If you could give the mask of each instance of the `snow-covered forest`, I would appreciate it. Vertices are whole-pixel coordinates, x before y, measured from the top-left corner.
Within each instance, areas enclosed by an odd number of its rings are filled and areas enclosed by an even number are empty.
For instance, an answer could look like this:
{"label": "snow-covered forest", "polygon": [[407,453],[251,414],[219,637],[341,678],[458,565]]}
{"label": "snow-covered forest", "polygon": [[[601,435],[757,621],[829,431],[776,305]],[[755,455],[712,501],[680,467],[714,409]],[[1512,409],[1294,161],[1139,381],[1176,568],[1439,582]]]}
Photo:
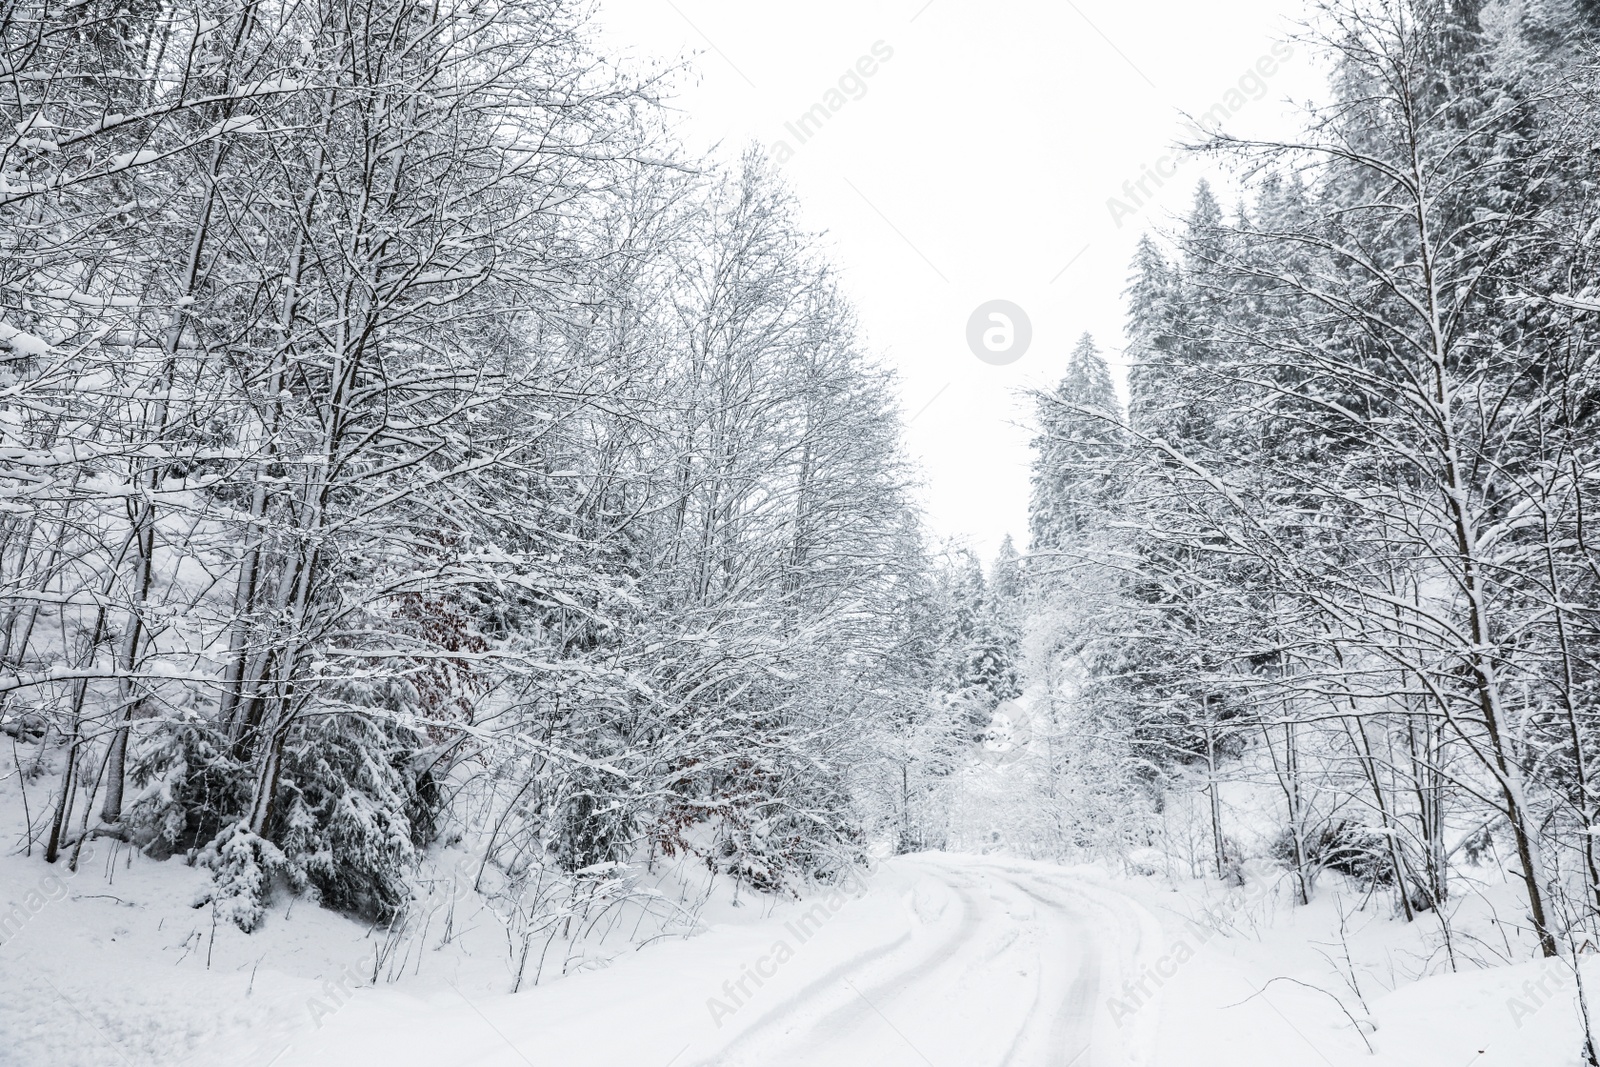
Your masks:
{"label": "snow-covered forest", "polygon": [[[1578,978],[1600,939],[1600,437],[1600,8],[1586,0],[1328,0],[1293,42],[1330,74],[1295,138],[1251,140],[1200,114],[1189,146],[1231,177],[1227,193],[1201,181],[1186,218],[1151,222],[1128,274],[1123,381],[1103,339],[1081,337],[1058,384],[1017,397],[1033,433],[1029,526],[987,560],[923,515],[897,374],[868,337],[830,245],[765,150],[690,151],[670,104],[685,68],[614,57],[576,0],[0,0],[0,732],[6,904],[0,966],[25,983],[27,925],[80,869],[143,886],[146,907],[203,915],[213,947],[259,966],[297,906],[365,930],[362,982],[396,984],[479,923],[504,963],[481,987],[512,995],[704,925],[702,913],[804,904],[880,867],[930,929],[944,910],[895,858],[970,852],[1218,892],[1269,883],[1289,915],[1338,893],[1427,950],[1412,979],[1556,957]],[[1101,1064],[1130,1009],[1105,963],[1104,989],[1062,991]],[[952,862],[946,895],[1006,877],[1020,907],[1058,906],[1051,881]],[[1348,1035],[1378,1054],[1349,944]],[[1588,1025],[1556,1062],[1600,1063]],[[33,1003],[0,985],[0,1017]]]}
{"label": "snow-covered forest", "polygon": [[698,832],[719,866],[766,889],[860,843],[850,799],[885,717],[928,692],[934,607],[885,374],[861,348],[849,308],[771,167],[754,155],[721,169],[676,154],[651,82],[623,75],[591,52],[573,4],[396,3],[379,4],[9,5],[6,14],[4,337],[5,347],[4,686],[6,732],[35,741],[32,844],[53,864],[92,834],[116,834],[151,854],[197,853],[247,928],[271,873],[335,906],[386,917],[402,904],[416,854],[462,819],[496,823],[491,861],[516,876],[546,866],[564,874],[686,848]]}
{"label": "snow-covered forest", "polygon": [[1037,397],[1041,433],[1033,534],[1040,609],[1029,620],[1039,679],[1072,663],[1058,687],[1111,775],[1096,790],[1153,815],[1172,775],[1199,772],[1208,795],[1206,862],[1221,877],[1243,860],[1217,804],[1221,782],[1254,774],[1275,788],[1283,822],[1272,850],[1305,900],[1327,869],[1373,880],[1407,918],[1442,915],[1457,864],[1490,851],[1519,873],[1529,932],[1547,956],[1591,937],[1600,902],[1596,845],[1600,742],[1600,573],[1591,519],[1600,489],[1600,366],[1596,360],[1596,79],[1600,18],[1584,4],[1415,3],[1330,9],[1321,45],[1334,69],[1332,100],[1312,114],[1303,140],[1271,144],[1220,136],[1210,143],[1250,176],[1245,197],[1227,208],[1203,185],[1170,248],[1142,242],[1128,288],[1129,400],[1124,413],[1092,339],[1080,341],[1065,381]]}

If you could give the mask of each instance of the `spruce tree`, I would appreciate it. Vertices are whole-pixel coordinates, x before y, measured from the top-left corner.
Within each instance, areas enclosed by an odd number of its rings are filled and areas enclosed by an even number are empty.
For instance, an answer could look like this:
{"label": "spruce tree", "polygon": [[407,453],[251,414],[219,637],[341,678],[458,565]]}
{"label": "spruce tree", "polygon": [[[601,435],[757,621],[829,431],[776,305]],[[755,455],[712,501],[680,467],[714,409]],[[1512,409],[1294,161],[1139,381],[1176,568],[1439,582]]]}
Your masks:
{"label": "spruce tree", "polygon": [[1090,335],[1085,332],[1074,347],[1063,378],[1054,391],[1036,398],[1040,435],[1035,439],[1030,516],[1032,545],[1035,553],[1059,549],[1094,525],[1104,515],[1111,490],[1110,472],[1121,444],[1121,412],[1109,372]]}

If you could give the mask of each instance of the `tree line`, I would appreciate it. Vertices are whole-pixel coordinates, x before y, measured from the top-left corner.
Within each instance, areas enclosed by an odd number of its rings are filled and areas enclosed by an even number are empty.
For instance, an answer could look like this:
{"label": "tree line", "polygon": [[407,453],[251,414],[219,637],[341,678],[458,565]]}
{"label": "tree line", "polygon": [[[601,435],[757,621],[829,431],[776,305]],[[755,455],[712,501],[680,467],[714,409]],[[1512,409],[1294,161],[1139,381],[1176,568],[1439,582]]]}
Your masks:
{"label": "tree line", "polygon": [[[0,721],[31,791],[25,847],[67,864],[96,835],[214,868],[212,902],[252,929],[276,880],[358,914],[392,918],[405,910],[409,876],[430,844],[474,835],[485,877],[508,896],[684,856],[761,890],[839,869],[918,803],[893,754],[906,723],[962,699],[942,657],[950,600],[912,499],[892,376],[870,353],[838,277],[771,164],[754,150],[730,162],[691,158],[676,145],[663,101],[677,70],[621,66],[601,54],[584,7],[565,0],[383,0],[359,6],[325,0],[4,0],[0,10]],[[939,751],[957,751],[982,711],[946,715]]]}
{"label": "tree line", "polygon": [[[1547,957],[1584,941],[1600,915],[1595,766],[1600,748],[1600,564],[1592,525],[1600,468],[1595,238],[1600,212],[1593,176],[1600,13],[1585,2],[1484,3],[1479,0],[1337,0],[1319,7],[1304,41],[1331,69],[1328,102],[1307,112],[1303,136],[1274,142],[1219,134],[1199,146],[1238,169],[1242,198],[1226,209],[1205,185],[1168,240],[1140,243],[1128,290],[1128,402],[1124,411],[1093,341],[1083,339],[1059,388],[1038,393],[1031,637],[1064,680],[1060,699],[1085,762],[1110,769],[1093,780],[1093,795],[1133,805],[1112,842],[1124,852],[1157,843],[1174,782],[1195,785],[1205,864],[1219,877],[1235,874],[1243,850],[1223,799],[1231,783],[1255,782],[1273,797],[1280,833],[1270,845],[1307,901],[1322,871],[1342,871],[1388,893],[1405,918],[1435,917],[1454,962],[1448,904],[1471,864],[1494,861],[1520,886],[1524,915],[1509,920]],[[1053,780],[1084,781],[1082,768]]]}

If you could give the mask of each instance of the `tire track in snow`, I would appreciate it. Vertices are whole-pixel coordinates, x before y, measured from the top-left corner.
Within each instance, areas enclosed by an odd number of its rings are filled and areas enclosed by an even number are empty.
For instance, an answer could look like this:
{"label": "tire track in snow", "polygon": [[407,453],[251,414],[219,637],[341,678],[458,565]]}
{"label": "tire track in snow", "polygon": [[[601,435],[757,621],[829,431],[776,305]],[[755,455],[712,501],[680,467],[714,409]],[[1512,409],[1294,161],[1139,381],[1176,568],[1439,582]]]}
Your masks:
{"label": "tire track in snow", "polygon": [[[929,1020],[925,1013],[937,1000],[918,1000],[912,995],[927,985],[949,984],[953,975],[948,966],[962,951],[974,949],[984,930],[1008,918],[1022,926],[1001,931],[998,944],[988,947],[960,968],[959,975],[986,983],[994,979],[984,969],[1007,970],[1018,952],[1023,952],[1032,991],[1030,1005],[1009,1031],[992,1034],[980,1060],[939,1061],[939,1067],[975,1067],[976,1063],[1000,1065],[1014,1060],[1032,1030],[1037,1030],[1036,1018],[1046,984],[1046,963],[1036,944],[1031,948],[1021,933],[1030,928],[1036,936],[1053,925],[1060,906],[1030,893],[996,869],[934,866],[932,872],[961,897],[965,911],[957,932],[936,951],[905,970],[857,992],[857,1000],[787,1035],[794,1048],[813,1048],[811,1054],[795,1062],[818,1063],[816,1043],[835,1049],[853,1033],[865,1036],[878,1029],[877,1017],[928,1063],[923,1047],[937,1055],[942,1044],[912,1040],[922,1034],[909,1023],[919,1017],[938,1028],[938,1020]],[[967,890],[986,892],[990,902],[978,903]],[[1029,901],[1028,915],[1018,915],[1015,909],[1021,900]],[[982,885],[957,880],[964,874],[975,874]],[[890,1021],[891,1015],[907,1026],[908,1034]],[[777,1055],[770,1062],[790,1062],[786,1056]],[[1007,1050],[996,1060],[993,1053],[1002,1046]],[[1081,995],[1092,998],[1092,983]],[[998,1025],[999,1019],[993,1016],[985,1021]]]}
{"label": "tire track in snow", "polygon": [[[913,939],[913,930],[908,928],[899,937],[875,949],[849,957],[803,987],[789,999],[775,1005],[710,1057],[697,1061],[697,1067],[715,1067],[736,1061],[728,1059],[768,1036],[773,1027],[806,1014],[814,1003],[838,995],[849,976],[889,956]],[[981,919],[968,886],[943,877],[942,882],[957,895],[963,909],[962,919],[954,934],[938,945],[931,955],[914,960],[910,966],[921,972],[935,969],[952,957],[974,935]],[[804,1025],[799,1034],[813,1033],[832,1023],[836,1025],[857,1013],[870,1015],[873,1009],[860,998],[873,999],[911,972],[903,971],[898,975],[869,986],[870,992],[854,995],[850,1001],[816,1020]],[[939,870],[940,874],[947,875],[954,872]],[[786,1045],[797,1035],[790,1034]]]}
{"label": "tire track in snow", "polygon": [[884,1005],[901,998],[915,985],[939,978],[939,969],[970,943],[978,933],[985,917],[979,910],[971,894],[964,888],[951,885],[963,904],[963,916],[955,934],[929,956],[916,962],[912,968],[878,981],[864,990],[857,988],[855,998],[807,1027],[812,1031],[847,1030],[869,1019]]}
{"label": "tire track in snow", "polygon": [[[1071,944],[1076,947],[1077,968],[1065,998],[1048,1016],[1048,1036],[1045,1041],[1043,1067],[1091,1067],[1094,1038],[1093,1006],[1100,984],[1101,962],[1090,937],[1086,936],[1087,924],[1078,911],[1059,900],[1046,897],[1025,882],[1039,876],[997,868],[1021,892],[1059,919],[1072,915],[1078,915],[1064,924],[1072,931]],[[1028,1024],[1015,1039],[1001,1067],[1021,1067],[1015,1057],[1029,1037],[1039,1031],[1039,1014],[1044,988],[1044,977],[1041,972],[1038,994],[1028,1015]],[[1077,1041],[1071,1039],[1073,1030],[1083,1031]]]}
{"label": "tire track in snow", "polygon": [[[905,951],[915,928],[870,951],[853,954],[772,1008],[713,1055],[697,1060],[698,1065],[855,1063],[848,1053],[881,1046],[890,1028],[923,1057],[923,1045],[939,1067],[1095,1067],[1109,1049],[1098,1049],[1095,1009],[1105,976],[1109,946],[1096,932],[1107,919],[1113,927],[1125,926],[1131,916],[1092,887],[1063,884],[1046,873],[999,863],[953,864],[913,860],[922,874],[945,887],[960,902],[962,913],[953,930],[931,949],[913,956]],[[986,990],[1010,966],[1025,967],[1032,980],[1030,1003],[1015,1023],[1010,1011],[983,1016],[982,1055],[945,1063],[938,1054],[955,1054],[937,1035],[950,1033],[941,1006],[967,994],[946,990],[939,996],[918,996],[919,991],[971,982]],[[983,950],[973,951],[985,933],[1010,917],[1022,930],[1001,930]],[[1028,994],[1019,982],[1013,1004]],[[957,962],[964,950],[972,952],[969,961]],[[929,926],[945,926],[943,913]],[[1025,900],[1032,913],[1019,913]]]}

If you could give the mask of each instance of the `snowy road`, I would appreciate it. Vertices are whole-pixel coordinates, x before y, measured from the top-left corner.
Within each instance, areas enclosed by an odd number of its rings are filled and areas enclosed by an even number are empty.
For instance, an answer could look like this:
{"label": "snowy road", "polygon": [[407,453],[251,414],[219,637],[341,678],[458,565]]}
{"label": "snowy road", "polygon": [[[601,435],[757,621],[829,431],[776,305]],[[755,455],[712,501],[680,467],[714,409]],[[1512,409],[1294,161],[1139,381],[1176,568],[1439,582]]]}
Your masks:
{"label": "snowy road", "polygon": [[795,1064],[993,1064],[999,1067],[1069,1067],[1093,1064],[1102,965],[1090,925],[1098,917],[1084,899],[1043,875],[1009,873],[996,867],[951,868],[926,862],[916,865],[924,874],[911,894],[912,928],[889,945],[850,953],[826,974],[771,1011],[706,1063]]}
{"label": "snowy road", "polygon": [[281,1065],[351,1062],[544,1067],[800,1067],[806,1065],[904,1067],[1100,1067],[1138,1063],[1154,1018],[1113,1022],[1104,1005],[1159,929],[1144,910],[1097,882],[1041,865],[954,856],[918,856],[887,862],[860,893],[797,905],[756,921],[727,924],[698,937],[628,954],[610,967],[513,996],[466,998],[453,990],[422,998],[385,988],[362,991],[279,1059]]}

